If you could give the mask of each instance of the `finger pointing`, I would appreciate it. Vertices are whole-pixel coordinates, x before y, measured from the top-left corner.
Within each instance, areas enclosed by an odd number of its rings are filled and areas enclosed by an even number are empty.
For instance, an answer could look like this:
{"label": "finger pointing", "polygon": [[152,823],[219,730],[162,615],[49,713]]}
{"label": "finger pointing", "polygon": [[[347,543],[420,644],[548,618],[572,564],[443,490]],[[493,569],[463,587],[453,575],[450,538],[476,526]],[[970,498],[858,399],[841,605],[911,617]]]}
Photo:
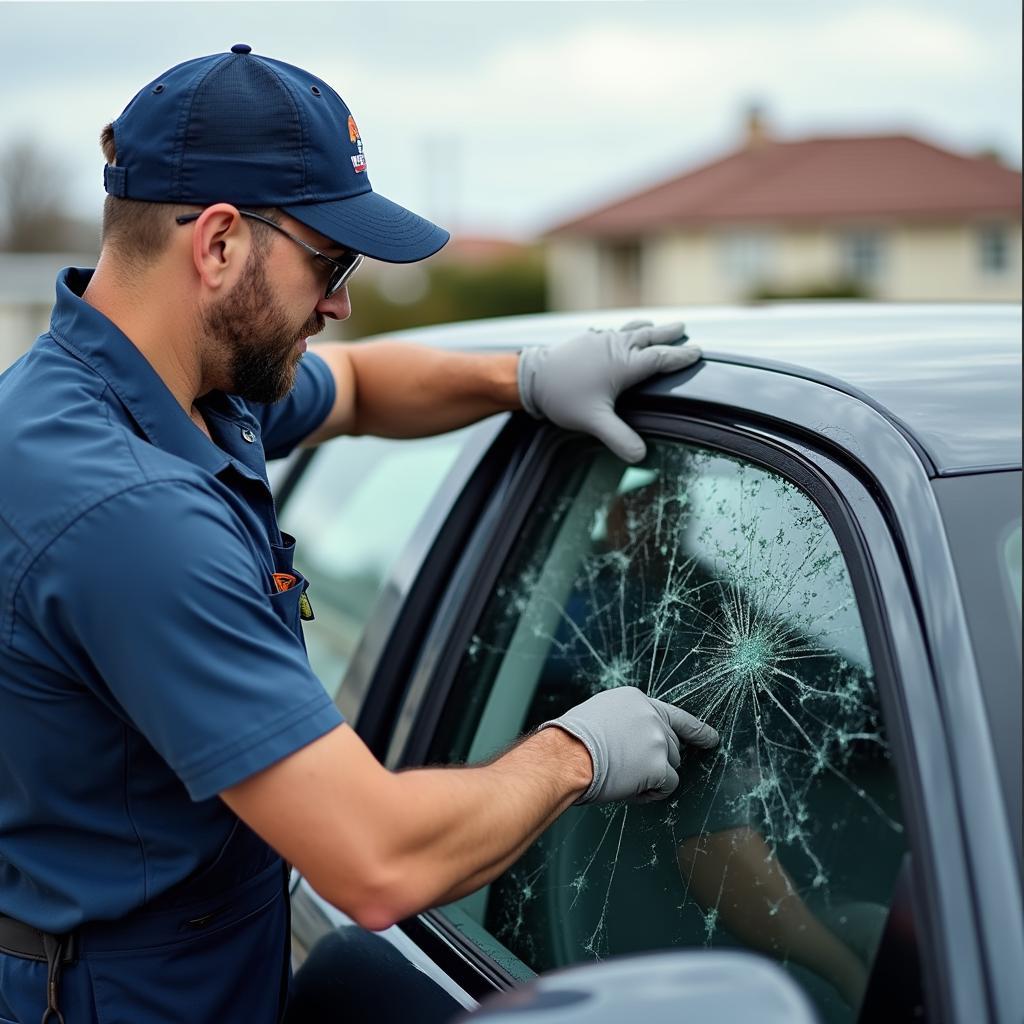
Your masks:
{"label": "finger pointing", "polygon": [[720,742],[719,733],[709,725],[688,712],[671,704],[651,697],[652,702],[659,706],[667,718],[671,727],[682,742],[703,749],[714,749]]}

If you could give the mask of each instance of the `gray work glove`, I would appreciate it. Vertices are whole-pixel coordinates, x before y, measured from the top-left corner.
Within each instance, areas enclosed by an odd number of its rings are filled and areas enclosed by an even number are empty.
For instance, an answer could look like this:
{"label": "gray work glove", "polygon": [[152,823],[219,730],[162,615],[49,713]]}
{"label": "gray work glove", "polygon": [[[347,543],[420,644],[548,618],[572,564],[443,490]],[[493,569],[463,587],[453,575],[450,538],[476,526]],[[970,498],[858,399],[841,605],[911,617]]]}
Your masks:
{"label": "gray work glove", "polygon": [[540,729],[557,726],[580,740],[590,753],[594,771],[592,783],[576,803],[608,803],[625,800],[642,803],[665,798],[675,790],[679,781],[677,770],[681,761],[680,742],[711,750],[719,744],[719,735],[713,728],[682,709],[663,701],[649,697],[636,687],[626,686],[600,692],[558,718],[543,724]]}
{"label": "gray work glove", "polygon": [[677,322],[655,327],[650,321],[631,321],[618,330],[591,330],[564,343],[523,349],[518,364],[518,386],[523,409],[536,418],[546,418],[561,427],[591,434],[607,445],[615,455],[627,462],[639,462],[646,455],[646,445],[640,437],[614,413],[615,401],[621,392],[654,374],[678,371],[691,365],[702,356],[697,346],[678,344],[686,340],[684,324]]}

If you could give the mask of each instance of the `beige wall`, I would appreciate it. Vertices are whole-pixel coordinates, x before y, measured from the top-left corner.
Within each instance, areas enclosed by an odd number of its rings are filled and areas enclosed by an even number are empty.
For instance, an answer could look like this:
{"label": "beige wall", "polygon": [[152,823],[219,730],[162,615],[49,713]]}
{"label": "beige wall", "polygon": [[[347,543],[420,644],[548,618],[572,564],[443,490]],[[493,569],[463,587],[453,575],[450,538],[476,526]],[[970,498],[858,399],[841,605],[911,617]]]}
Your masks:
{"label": "beige wall", "polygon": [[1021,280],[1022,236],[1019,222],[1010,226],[1009,265],[1001,274],[987,273],[981,269],[977,225],[956,225],[895,228],[890,235],[890,271],[880,280],[879,297],[888,299],[926,300],[1019,301],[1022,297]]}
{"label": "beige wall", "polygon": [[[760,228],[752,231],[719,232],[709,231],[667,236],[648,242],[656,266],[644,286],[644,300],[654,304],[675,304],[681,302],[707,304],[742,302],[759,286],[797,287],[829,280],[840,275],[839,247],[831,233],[822,229],[790,231]],[[749,242],[761,249],[764,270],[745,272],[728,250],[731,244],[741,250]]]}
{"label": "beige wall", "polygon": [[585,240],[560,242],[546,247],[546,263],[550,305],[552,309],[600,309],[637,305],[642,301],[643,283],[655,269],[656,261],[652,261],[649,247],[628,243],[596,246]]}
{"label": "beige wall", "polygon": [[642,294],[644,303],[655,305],[669,305],[729,301],[723,297],[715,256],[713,241],[707,233],[695,232],[683,235],[663,236],[647,243],[651,271],[643,283]]}
{"label": "beige wall", "polygon": [[[930,300],[1017,301],[1021,299],[1021,223],[1003,222],[1009,230],[1009,267],[998,275],[981,270],[977,225],[969,224],[939,226],[891,225],[824,226],[790,229],[782,227],[744,230],[678,232],[644,240],[640,247],[639,279],[630,290],[616,271],[623,262],[606,248],[584,240],[552,240],[547,249],[552,309],[587,309],[626,305],[720,304],[744,301],[759,284],[794,291],[843,279],[845,263],[843,239],[848,230],[876,231],[882,240],[879,272],[864,283],[875,298],[900,301]],[[743,254],[752,248],[762,251],[765,272],[743,274]]]}
{"label": "beige wall", "polygon": [[588,241],[556,241],[545,247],[545,261],[548,291],[548,301],[550,308],[558,310],[591,309],[601,308],[601,292],[599,247]]}

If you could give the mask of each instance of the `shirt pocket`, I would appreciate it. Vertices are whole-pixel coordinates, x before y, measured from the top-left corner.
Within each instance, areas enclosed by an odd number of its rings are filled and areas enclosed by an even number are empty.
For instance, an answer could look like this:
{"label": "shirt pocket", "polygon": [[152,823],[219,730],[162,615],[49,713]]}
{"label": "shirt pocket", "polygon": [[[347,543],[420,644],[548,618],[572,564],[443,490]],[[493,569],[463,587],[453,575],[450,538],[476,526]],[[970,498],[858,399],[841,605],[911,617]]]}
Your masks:
{"label": "shirt pocket", "polygon": [[[288,574],[295,582],[287,586],[287,589],[277,589],[269,595],[270,603],[284,623],[301,639],[302,635],[301,622],[301,610],[308,600],[304,600],[308,582],[303,575],[293,568]],[[275,577],[286,575],[276,573]]]}
{"label": "shirt pocket", "polygon": [[303,638],[301,623],[303,609],[309,607],[308,600],[305,596],[309,581],[293,565],[295,541],[290,535],[282,534],[284,543],[280,545],[271,545],[274,567],[271,577],[270,603],[286,626],[294,632],[301,641]]}

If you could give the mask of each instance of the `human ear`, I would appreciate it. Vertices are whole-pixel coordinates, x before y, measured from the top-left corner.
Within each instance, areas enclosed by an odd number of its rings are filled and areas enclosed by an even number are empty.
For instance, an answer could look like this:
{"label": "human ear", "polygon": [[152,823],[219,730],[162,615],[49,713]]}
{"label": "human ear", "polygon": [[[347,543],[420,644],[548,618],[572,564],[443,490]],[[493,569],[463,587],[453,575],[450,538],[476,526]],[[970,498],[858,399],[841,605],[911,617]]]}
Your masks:
{"label": "human ear", "polygon": [[195,222],[192,237],[192,261],[203,285],[215,292],[233,286],[248,258],[251,245],[251,235],[239,211],[232,204],[218,203],[206,208]]}

